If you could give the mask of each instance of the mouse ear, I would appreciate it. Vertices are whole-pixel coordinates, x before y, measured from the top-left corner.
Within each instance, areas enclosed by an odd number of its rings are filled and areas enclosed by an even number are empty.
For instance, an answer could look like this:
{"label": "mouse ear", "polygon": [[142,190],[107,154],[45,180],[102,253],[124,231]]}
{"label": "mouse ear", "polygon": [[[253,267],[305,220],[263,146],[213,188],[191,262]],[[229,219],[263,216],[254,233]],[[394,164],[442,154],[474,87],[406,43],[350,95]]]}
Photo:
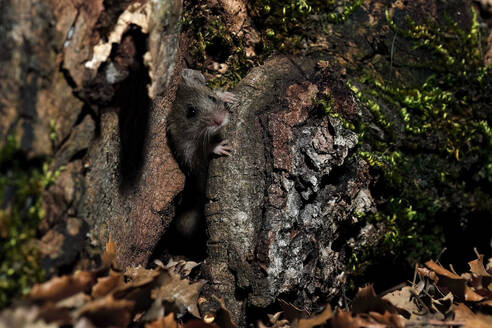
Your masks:
{"label": "mouse ear", "polygon": [[205,78],[201,72],[194,70],[188,69],[184,69],[181,75],[185,83],[190,84],[204,84],[206,83]]}

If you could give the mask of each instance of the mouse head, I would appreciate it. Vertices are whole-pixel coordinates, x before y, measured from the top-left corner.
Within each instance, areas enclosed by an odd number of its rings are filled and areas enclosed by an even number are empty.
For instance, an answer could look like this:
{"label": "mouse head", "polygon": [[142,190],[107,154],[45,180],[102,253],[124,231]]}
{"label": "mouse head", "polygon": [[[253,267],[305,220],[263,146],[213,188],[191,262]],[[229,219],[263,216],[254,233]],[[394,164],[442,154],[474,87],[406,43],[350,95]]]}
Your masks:
{"label": "mouse head", "polygon": [[225,107],[225,103],[217,96],[215,92],[206,86],[204,77],[200,72],[193,70],[185,69],[182,74],[182,80],[178,88],[175,101],[169,118],[169,122],[175,125],[176,132],[193,139],[206,138],[217,134],[220,129],[228,123],[229,115]]}

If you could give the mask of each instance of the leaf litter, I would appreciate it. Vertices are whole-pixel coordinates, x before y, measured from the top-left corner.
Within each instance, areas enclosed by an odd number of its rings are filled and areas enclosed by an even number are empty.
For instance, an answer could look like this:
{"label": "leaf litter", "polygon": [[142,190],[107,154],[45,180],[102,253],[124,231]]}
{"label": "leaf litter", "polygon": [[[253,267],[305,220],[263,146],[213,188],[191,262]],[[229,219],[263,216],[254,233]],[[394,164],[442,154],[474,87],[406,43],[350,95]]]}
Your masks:
{"label": "leaf litter", "polygon": [[[121,270],[114,265],[115,244],[110,240],[107,245],[99,268],[91,271],[77,271],[72,274],[54,278],[41,284],[34,286],[28,296],[21,302],[0,312],[0,327],[47,328],[73,327],[78,328],[117,327],[179,328],[237,327],[223,299],[216,297],[221,306],[213,319],[200,317],[198,306],[200,291],[205,281],[190,278],[191,273],[200,264],[192,261],[171,260],[166,264],[156,260],[152,269],[147,269],[140,266]],[[309,328],[313,327],[354,328],[456,327],[473,328],[492,327],[492,268],[491,259],[484,266],[484,257],[476,252],[477,258],[469,262],[469,272],[457,274],[452,266],[448,269],[437,262],[430,260],[423,265],[416,267],[414,281],[401,284],[382,295],[377,295],[371,284],[360,288],[353,300],[349,310],[333,309],[328,305],[319,314],[313,314],[282,299],[277,301],[282,311],[266,315],[267,322],[257,321],[256,328]]]}

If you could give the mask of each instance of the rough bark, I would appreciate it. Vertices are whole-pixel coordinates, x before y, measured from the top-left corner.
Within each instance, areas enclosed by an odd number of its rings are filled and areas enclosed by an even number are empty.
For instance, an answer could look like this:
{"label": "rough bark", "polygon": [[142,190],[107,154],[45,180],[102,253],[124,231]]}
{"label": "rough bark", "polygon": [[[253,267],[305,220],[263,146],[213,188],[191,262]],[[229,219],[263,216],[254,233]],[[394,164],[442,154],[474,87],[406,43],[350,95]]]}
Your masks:
{"label": "rough bark", "polygon": [[[104,131],[89,150],[91,165],[87,174],[87,190],[82,212],[92,226],[93,239],[103,245],[111,235],[118,247],[117,259],[120,266],[124,267],[132,265],[146,264],[152,252],[168,226],[174,214],[173,200],[184,184],[184,178],[172,156],[167,145],[165,133],[165,118],[172,97],[167,97],[166,93],[173,94],[168,90],[174,69],[179,35],[179,19],[181,11],[181,1],[148,2],[148,47],[151,83],[148,91],[153,100],[147,94],[147,84],[150,80],[141,74],[146,72],[141,68],[128,77],[126,86],[122,86],[115,97],[119,102],[115,108],[104,109],[101,113],[101,131]],[[143,56],[142,50],[137,56]]]}
{"label": "rough bark", "polygon": [[348,156],[357,143],[357,135],[342,126],[340,121],[318,114],[312,101],[319,91],[328,92],[347,106],[342,111],[356,110],[356,105],[346,99],[350,92],[333,78],[331,87],[319,90],[314,59],[277,57],[252,71],[235,89],[241,100],[225,133],[232,141],[235,149],[233,157],[214,160],[211,165],[206,213],[209,232],[208,255],[204,269],[211,284],[203,288],[208,302],[202,304],[203,312],[215,312],[219,306],[212,295],[224,297],[228,308],[234,313],[236,322],[244,323],[245,306],[268,307],[280,296],[308,309],[317,308],[340,294],[344,283],[344,270],[350,253],[345,246],[351,238],[357,237],[356,244],[368,243],[371,226],[357,226],[356,213],[364,213],[371,209],[372,201],[368,187],[370,181],[365,163],[355,158],[348,160]]}
{"label": "rough bark", "polygon": [[[46,234],[41,243],[45,266],[50,272],[64,265],[72,265],[87,243],[85,236],[89,231],[91,249],[102,250],[110,235],[118,245],[118,259],[121,266],[145,264],[173,215],[173,199],[183,187],[184,179],[168,150],[164,131],[166,110],[171,100],[168,90],[174,69],[179,35],[179,23],[182,7],[181,1],[125,1],[114,4],[100,0],[88,1],[2,1],[0,45],[2,49],[0,72],[0,147],[9,134],[15,135],[23,153],[32,161],[49,161],[52,172],[62,167],[62,173],[53,186],[43,192],[43,207],[46,213],[40,229]],[[82,229],[73,229],[75,220]]]}

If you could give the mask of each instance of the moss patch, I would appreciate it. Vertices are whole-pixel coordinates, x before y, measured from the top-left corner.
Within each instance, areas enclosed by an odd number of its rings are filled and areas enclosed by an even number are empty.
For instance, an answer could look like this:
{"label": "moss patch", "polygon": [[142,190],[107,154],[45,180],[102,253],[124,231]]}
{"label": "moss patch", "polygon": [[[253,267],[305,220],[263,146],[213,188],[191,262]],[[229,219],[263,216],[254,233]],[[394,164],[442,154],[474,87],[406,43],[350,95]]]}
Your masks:
{"label": "moss patch", "polygon": [[37,227],[44,215],[41,205],[41,192],[53,184],[61,169],[54,172],[50,170],[47,162],[27,161],[19,151],[18,144],[15,137],[10,135],[5,144],[0,150],[0,197],[2,201],[0,209],[0,308],[5,306],[21,295],[25,295],[29,291],[33,284],[42,280],[44,275],[39,262],[39,252],[36,247],[35,242]]}
{"label": "moss patch", "polygon": [[[294,54],[309,50],[311,40],[327,29],[327,25],[344,23],[361,4],[362,0],[342,1],[299,0],[279,1],[258,0],[249,3],[247,9],[252,25],[251,30],[258,34],[258,40],[254,41],[245,37],[232,34],[226,26],[227,16],[220,7],[214,7],[206,2],[200,4],[190,1],[185,1],[185,10],[183,16],[183,30],[190,41],[189,52],[192,67],[198,69],[212,77],[209,83],[213,86],[232,87],[244,77],[252,67],[262,64],[266,58],[276,52],[284,52]],[[222,67],[214,67],[214,63],[218,64]]]}
{"label": "moss patch", "polygon": [[464,230],[480,213],[492,213],[492,194],[488,191],[492,178],[492,137],[490,125],[492,110],[492,90],[491,67],[484,67],[482,61],[482,39],[475,11],[473,11],[473,22],[466,32],[448,18],[445,25],[430,24],[418,24],[407,17],[405,27],[398,27],[386,11],[387,23],[398,36],[414,43],[414,50],[423,49],[428,62],[422,59],[422,65],[428,68],[430,73],[421,85],[384,80],[369,72],[349,84],[351,88],[367,109],[364,119],[354,123],[354,128],[361,137],[360,155],[369,163],[375,176],[379,177],[373,189],[379,212],[366,218],[374,223],[383,222],[387,229],[376,256],[396,255],[395,261],[403,259],[412,264],[421,259],[436,256],[450,240],[445,235],[446,226],[462,226]]}

